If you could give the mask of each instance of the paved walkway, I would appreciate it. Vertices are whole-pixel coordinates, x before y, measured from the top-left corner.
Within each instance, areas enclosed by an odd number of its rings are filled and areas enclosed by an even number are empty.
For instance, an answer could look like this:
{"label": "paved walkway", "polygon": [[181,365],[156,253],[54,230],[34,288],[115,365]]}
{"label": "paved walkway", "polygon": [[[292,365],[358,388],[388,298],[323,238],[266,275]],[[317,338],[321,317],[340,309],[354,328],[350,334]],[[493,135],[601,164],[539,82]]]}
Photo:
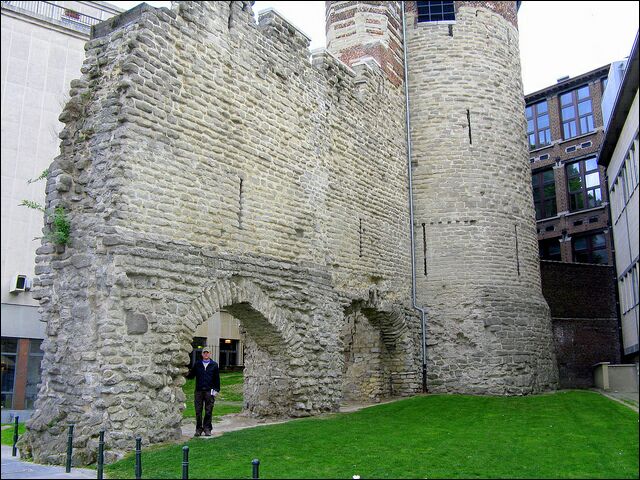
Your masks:
{"label": "paved walkway", "polygon": [[636,412],[639,412],[639,392],[622,392],[606,391],[599,389],[594,389],[603,395],[604,395],[630,408]]}
{"label": "paved walkway", "polygon": [[97,479],[97,470],[72,468],[70,473],[65,473],[65,467],[61,466],[53,466],[36,464],[19,460],[19,457],[11,457],[12,447],[3,445],[1,447],[1,478],[3,479]]}

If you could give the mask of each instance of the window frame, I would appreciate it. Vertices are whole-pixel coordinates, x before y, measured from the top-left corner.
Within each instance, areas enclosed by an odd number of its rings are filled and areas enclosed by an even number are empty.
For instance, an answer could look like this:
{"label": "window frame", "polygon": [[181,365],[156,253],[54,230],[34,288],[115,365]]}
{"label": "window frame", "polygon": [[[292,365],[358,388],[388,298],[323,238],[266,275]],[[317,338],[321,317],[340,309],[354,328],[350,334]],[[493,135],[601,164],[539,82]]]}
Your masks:
{"label": "window frame", "polygon": [[[591,88],[589,84],[586,84],[569,91],[558,94],[558,98],[560,118],[560,123],[563,139],[566,140],[591,133],[595,131],[595,123],[593,97],[591,93]],[[590,102],[591,106],[589,113],[580,114],[580,104]],[[564,110],[571,108],[574,117],[565,120]],[[580,99],[579,93],[583,88],[587,88],[588,96]],[[569,126],[569,136],[564,126],[575,123],[575,135]],[[569,94],[571,95],[571,102],[563,105],[563,97]],[[581,119],[586,119],[587,124],[586,129],[583,129]],[[591,117],[591,129],[589,129],[588,117]]]}
{"label": "window frame", "polygon": [[[551,145],[553,141],[551,133],[551,129],[549,109],[549,103],[546,99],[539,102],[526,106],[525,110],[525,114],[527,122],[527,137],[529,144],[529,149],[533,150]],[[539,119],[546,114],[548,123],[547,127],[541,129],[539,126]],[[540,143],[540,134],[545,133],[545,141],[548,137],[548,143]],[[546,111],[541,113],[539,111],[539,106],[546,103]],[[535,141],[534,145],[530,142],[531,135],[534,135]],[[529,122],[532,121],[533,130],[529,130]],[[530,118],[527,112],[528,109],[531,109],[531,116]]]}
{"label": "window frame", "polygon": [[[435,0],[431,1],[416,1],[416,19],[417,23],[455,22],[455,2],[452,0]],[[440,12],[432,12],[432,7],[440,7]],[[439,19],[434,19],[431,17],[436,15],[440,15],[443,17]],[[449,15],[453,18],[444,18],[446,14],[448,17]],[[447,7],[447,11],[445,13],[445,7]],[[427,9],[427,13],[425,13],[425,8]]]}
{"label": "window frame", "polygon": [[[607,246],[609,241],[605,232],[603,230],[599,231],[592,231],[588,233],[573,236],[571,249],[573,262],[578,263],[582,263],[606,265],[610,265],[610,258]],[[587,248],[581,251],[580,253],[586,252],[588,256],[588,261],[579,261],[577,258],[576,245],[576,241],[584,238],[587,242]],[[594,262],[594,252],[604,251],[606,258],[606,262]],[[598,246],[594,247],[593,239],[598,235],[602,235],[604,239],[604,243],[602,247]]]}
{"label": "window frame", "polygon": [[[15,399],[15,395],[16,379],[18,368],[18,357],[20,345],[19,338],[13,337],[2,337],[2,340],[14,340],[16,343],[16,348],[15,352],[8,352],[5,350],[2,351],[2,356],[11,357],[14,359],[14,366],[13,377],[11,381],[11,390],[1,390],[1,395],[11,396],[10,405],[6,408],[12,410]],[[1,388],[5,385],[0,385]]]}
{"label": "window frame", "polygon": [[[605,200],[603,196],[604,189],[602,187],[603,184],[599,165],[595,156],[582,159],[566,163],[565,169],[567,194],[569,202],[569,210],[573,212],[593,208],[597,208],[601,206]],[[600,190],[600,202],[592,206],[589,205],[589,191],[594,191]],[[586,177],[596,172],[598,176],[598,186],[587,186]],[[570,181],[575,178],[580,178],[580,190],[571,191]],[[579,164],[579,174],[570,174],[569,169],[571,165]],[[576,206],[574,206],[574,196],[579,195],[582,197],[583,207],[577,207],[577,202],[575,202]],[[587,170],[586,162],[590,160],[594,160],[596,165],[595,169]]]}
{"label": "window frame", "polygon": [[[555,261],[562,261],[562,249],[559,236],[554,238],[544,239],[538,241],[539,255],[540,260]],[[549,247],[550,247],[557,243],[558,248],[558,252],[557,254],[558,258],[550,258],[549,251]]]}
{"label": "window frame", "polygon": [[[536,220],[539,220],[552,217],[557,215],[557,194],[555,184],[555,172],[553,168],[549,168],[532,172],[532,182],[533,198],[536,215]],[[545,194],[545,187],[549,185],[553,185],[553,189],[554,195],[547,197]],[[546,201],[553,199],[553,213],[547,212],[546,205]],[[552,173],[552,181],[545,181],[544,173],[551,171]],[[536,202],[535,194],[536,190],[540,192],[538,200]],[[540,208],[541,216],[538,216],[539,206]],[[536,182],[536,177],[540,178]]]}

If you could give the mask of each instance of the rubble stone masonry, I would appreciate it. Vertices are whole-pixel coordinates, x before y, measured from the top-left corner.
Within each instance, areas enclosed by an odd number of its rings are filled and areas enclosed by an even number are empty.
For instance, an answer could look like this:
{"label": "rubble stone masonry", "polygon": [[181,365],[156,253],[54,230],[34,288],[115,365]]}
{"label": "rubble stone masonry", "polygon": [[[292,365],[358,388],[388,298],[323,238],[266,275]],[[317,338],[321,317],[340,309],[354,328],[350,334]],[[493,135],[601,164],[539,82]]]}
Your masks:
{"label": "rubble stone masonry", "polygon": [[[182,390],[194,330],[222,307],[240,320],[246,346],[244,397],[246,413],[262,416],[303,416],[336,411],[342,400],[370,400],[415,394],[421,387],[421,339],[419,318],[411,308],[411,272],[404,86],[375,58],[351,59],[349,67],[328,52],[315,53],[309,62],[308,39],[272,10],[261,15],[256,26],[250,2],[181,2],[168,11],[144,5],[95,27],[80,78],[72,82],[69,101],[62,113],[61,153],[52,163],[47,184],[47,208],[63,205],[71,222],[71,243],[63,248],[44,242],[38,251],[35,290],[47,328],[41,385],[35,411],[20,446],[37,461],[64,462],[67,423],[75,424],[74,465],[94,462],[100,428],[106,429],[107,463],[132,450],[139,434],[145,445],[178,439],[185,399]],[[409,25],[417,237],[425,224],[428,275],[419,281],[420,301],[429,308],[429,383],[433,391],[510,394],[535,393],[556,385],[548,309],[541,295],[515,27],[491,9],[459,7],[452,37],[446,25]],[[398,6],[391,1],[388,17],[401,26]]]}
{"label": "rubble stone masonry", "polygon": [[431,391],[489,394],[518,394],[538,392],[555,387],[557,379],[549,310],[542,295],[526,136],[517,29],[515,24],[516,2],[456,2],[456,22],[417,22],[415,8],[408,8],[407,21],[409,87],[417,249],[418,281],[418,303],[427,307],[429,319],[428,338],[428,377]]}

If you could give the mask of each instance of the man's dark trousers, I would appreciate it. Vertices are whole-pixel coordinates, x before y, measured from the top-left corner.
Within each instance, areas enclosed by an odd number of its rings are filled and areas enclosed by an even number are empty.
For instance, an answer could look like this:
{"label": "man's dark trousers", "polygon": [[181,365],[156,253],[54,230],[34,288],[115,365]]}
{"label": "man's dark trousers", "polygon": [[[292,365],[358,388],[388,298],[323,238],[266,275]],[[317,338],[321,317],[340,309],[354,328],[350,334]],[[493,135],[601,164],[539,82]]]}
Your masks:
{"label": "man's dark trousers", "polygon": [[[211,390],[199,391],[195,391],[195,396],[194,400],[196,416],[196,432],[207,431],[212,431],[212,412],[215,400],[214,396],[211,394]],[[204,405],[204,421],[202,418],[202,411]]]}

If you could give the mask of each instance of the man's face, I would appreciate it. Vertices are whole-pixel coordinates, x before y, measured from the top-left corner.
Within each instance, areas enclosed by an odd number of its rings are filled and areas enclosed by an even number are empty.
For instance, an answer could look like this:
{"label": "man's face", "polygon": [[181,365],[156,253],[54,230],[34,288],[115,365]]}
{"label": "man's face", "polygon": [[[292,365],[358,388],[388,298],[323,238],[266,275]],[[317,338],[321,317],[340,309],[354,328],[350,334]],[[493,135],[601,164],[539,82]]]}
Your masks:
{"label": "man's face", "polygon": [[206,351],[204,351],[203,353],[202,351],[202,356],[203,360],[208,361],[210,358],[210,352]]}

